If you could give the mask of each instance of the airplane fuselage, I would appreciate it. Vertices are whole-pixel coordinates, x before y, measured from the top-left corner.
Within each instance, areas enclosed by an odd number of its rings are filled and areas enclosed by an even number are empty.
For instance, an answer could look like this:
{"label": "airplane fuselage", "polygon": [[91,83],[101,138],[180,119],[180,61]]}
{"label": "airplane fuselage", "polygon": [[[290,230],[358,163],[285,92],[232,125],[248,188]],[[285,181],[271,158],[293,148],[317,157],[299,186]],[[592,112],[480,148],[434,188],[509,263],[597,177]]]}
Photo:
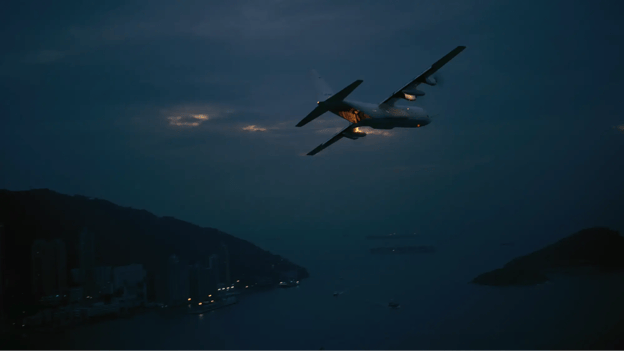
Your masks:
{"label": "airplane fuselage", "polygon": [[375,129],[410,128],[417,128],[422,127],[430,123],[431,119],[425,110],[419,107],[408,107],[383,105],[353,101],[343,100],[326,106],[329,111],[360,127],[369,127]]}

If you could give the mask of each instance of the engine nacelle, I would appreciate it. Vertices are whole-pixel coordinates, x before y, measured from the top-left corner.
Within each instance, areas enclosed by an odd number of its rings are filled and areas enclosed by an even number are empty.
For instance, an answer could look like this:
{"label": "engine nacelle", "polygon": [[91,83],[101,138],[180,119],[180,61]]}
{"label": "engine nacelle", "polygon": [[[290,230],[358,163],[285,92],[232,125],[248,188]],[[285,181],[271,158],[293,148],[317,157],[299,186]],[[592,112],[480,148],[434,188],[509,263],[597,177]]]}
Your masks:
{"label": "engine nacelle", "polygon": [[431,86],[433,86],[437,84],[437,82],[435,78],[431,77],[427,77],[426,79],[425,77],[425,83]]}
{"label": "engine nacelle", "polygon": [[407,100],[411,101],[415,101],[416,100],[416,96],[411,94],[406,93],[402,93],[404,94],[404,98]]}
{"label": "engine nacelle", "polygon": [[363,132],[359,132],[351,131],[352,132],[344,133],[343,132],[343,136],[345,136],[345,137],[353,140],[357,139],[361,137],[365,137],[367,134]]}
{"label": "engine nacelle", "polygon": [[418,96],[424,96],[425,94],[425,92],[418,90],[405,90],[403,91],[404,97],[405,99],[411,101],[415,101]]}

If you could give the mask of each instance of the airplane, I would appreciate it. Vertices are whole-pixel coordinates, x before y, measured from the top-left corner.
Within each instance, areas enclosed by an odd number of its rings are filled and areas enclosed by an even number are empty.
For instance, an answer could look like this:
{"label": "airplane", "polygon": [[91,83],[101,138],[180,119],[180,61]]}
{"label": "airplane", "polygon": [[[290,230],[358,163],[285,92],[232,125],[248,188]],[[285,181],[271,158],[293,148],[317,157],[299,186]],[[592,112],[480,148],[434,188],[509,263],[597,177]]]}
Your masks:
{"label": "airplane", "polygon": [[414,106],[410,107],[395,106],[395,103],[402,99],[413,101],[426,94],[416,88],[421,84],[433,86],[439,82],[432,76],[442,67],[466,48],[465,46],[458,46],[418,76],[379,104],[350,101],[345,100],[364,80],[357,80],[337,93],[334,94],[322,77],[315,71],[311,71],[319,93],[318,106],[295,126],[301,127],[329,111],[348,121],[350,125],[306,155],[313,156],[344,137],[354,140],[366,136],[366,133],[360,131],[358,127],[369,127],[374,129],[419,128],[428,125],[431,121],[427,112],[422,108]]}

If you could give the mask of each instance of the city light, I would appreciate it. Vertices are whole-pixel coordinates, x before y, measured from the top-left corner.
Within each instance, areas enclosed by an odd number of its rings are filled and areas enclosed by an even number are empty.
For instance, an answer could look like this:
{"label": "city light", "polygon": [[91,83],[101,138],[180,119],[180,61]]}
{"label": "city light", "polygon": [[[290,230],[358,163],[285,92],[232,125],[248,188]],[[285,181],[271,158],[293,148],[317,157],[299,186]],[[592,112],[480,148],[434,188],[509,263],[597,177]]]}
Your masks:
{"label": "city light", "polygon": [[207,296],[209,297],[213,296],[211,295],[211,294]]}
{"label": "city light", "polygon": [[245,286],[245,288],[248,288],[248,286]]}
{"label": "city light", "polygon": [[214,300],[211,300],[211,303],[214,303]]}
{"label": "city light", "polygon": [[188,298],[188,301],[191,301],[191,298]]}
{"label": "city light", "polygon": [[202,304],[202,302],[199,302],[198,305],[201,306]]}
{"label": "city light", "polygon": [[238,280],[235,282],[240,282],[240,280]]}

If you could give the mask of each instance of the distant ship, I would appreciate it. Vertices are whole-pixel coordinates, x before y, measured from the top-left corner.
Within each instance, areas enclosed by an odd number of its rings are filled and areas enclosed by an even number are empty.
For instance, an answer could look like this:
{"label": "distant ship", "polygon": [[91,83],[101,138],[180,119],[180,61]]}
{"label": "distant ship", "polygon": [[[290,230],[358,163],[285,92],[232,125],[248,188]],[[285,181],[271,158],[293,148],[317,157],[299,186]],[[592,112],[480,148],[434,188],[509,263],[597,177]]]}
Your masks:
{"label": "distant ship", "polygon": [[400,304],[391,300],[388,305],[391,308],[396,309],[400,307]]}
{"label": "distant ship", "polygon": [[389,247],[373,248],[369,250],[373,254],[415,254],[432,253],[436,252],[435,247],[431,246],[406,246],[402,247]]}
{"label": "distant ship", "polygon": [[418,236],[415,234],[398,234],[392,233],[394,234],[380,235],[370,235],[365,237],[368,239],[390,239],[409,238],[415,238]]}
{"label": "distant ship", "polygon": [[295,287],[299,285],[299,281],[291,280],[289,281],[283,281],[279,283],[279,287],[282,288],[288,288]]}
{"label": "distant ship", "polygon": [[238,299],[234,296],[231,296],[219,301],[202,303],[202,305],[192,308],[187,313],[194,314],[202,314],[208,312],[238,303]]}

